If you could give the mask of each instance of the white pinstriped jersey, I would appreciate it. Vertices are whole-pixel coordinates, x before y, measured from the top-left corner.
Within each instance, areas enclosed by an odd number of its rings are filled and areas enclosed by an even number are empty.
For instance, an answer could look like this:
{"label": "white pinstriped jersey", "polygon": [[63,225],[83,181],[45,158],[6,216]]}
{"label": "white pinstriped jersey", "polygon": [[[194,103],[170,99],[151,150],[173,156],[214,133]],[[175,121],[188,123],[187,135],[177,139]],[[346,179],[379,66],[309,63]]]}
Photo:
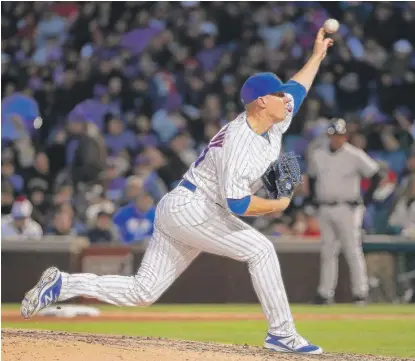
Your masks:
{"label": "white pinstriped jersey", "polygon": [[231,199],[240,199],[256,193],[262,186],[261,177],[271,163],[279,157],[283,133],[287,130],[293,117],[294,99],[290,94],[286,94],[290,99],[290,112],[283,121],[275,124],[268,132],[266,136],[262,136],[254,132],[250,127],[247,121],[246,112],[241,113],[235,120],[227,124],[214,136],[197,161],[193,163],[184,176],[188,180],[198,187],[208,199],[227,208],[226,198]]}

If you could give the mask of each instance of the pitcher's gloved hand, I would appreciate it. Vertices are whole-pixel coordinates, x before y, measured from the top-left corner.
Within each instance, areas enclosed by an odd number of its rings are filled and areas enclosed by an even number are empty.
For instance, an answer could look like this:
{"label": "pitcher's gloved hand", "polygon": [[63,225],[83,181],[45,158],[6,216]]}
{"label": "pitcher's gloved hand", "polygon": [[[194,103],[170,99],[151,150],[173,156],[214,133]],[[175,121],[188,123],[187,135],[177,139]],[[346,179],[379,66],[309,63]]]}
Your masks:
{"label": "pitcher's gloved hand", "polygon": [[278,160],[271,164],[262,177],[262,181],[271,199],[277,199],[283,197],[291,197],[294,191],[296,186],[302,183],[301,170],[297,158],[299,157],[292,152],[282,154]]}

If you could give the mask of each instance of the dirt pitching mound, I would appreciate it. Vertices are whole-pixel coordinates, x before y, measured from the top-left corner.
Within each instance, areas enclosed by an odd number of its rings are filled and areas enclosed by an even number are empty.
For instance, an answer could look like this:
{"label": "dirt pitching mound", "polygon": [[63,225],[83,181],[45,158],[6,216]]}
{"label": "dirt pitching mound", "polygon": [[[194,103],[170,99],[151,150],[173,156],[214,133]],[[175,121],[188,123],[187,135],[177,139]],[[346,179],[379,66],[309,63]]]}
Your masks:
{"label": "dirt pitching mound", "polygon": [[135,360],[152,361],[257,361],[261,360],[296,361],[318,360],[331,361],[380,361],[403,360],[403,359],[383,357],[370,355],[326,354],[319,356],[305,356],[289,354],[271,353],[257,347],[241,346],[185,341],[180,341],[142,337],[137,337],[85,334],[46,331],[7,329],[2,329],[2,361],[85,361],[131,361]]}

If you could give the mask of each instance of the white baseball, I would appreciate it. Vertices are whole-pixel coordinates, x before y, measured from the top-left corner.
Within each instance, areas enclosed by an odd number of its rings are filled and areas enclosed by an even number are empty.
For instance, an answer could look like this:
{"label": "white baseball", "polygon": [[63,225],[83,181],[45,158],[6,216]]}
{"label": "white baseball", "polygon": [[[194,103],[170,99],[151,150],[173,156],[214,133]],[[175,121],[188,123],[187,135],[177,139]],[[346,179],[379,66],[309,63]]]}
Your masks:
{"label": "white baseball", "polygon": [[334,33],[338,31],[339,27],[339,22],[335,19],[327,19],[324,24],[324,28],[327,34],[328,33]]}

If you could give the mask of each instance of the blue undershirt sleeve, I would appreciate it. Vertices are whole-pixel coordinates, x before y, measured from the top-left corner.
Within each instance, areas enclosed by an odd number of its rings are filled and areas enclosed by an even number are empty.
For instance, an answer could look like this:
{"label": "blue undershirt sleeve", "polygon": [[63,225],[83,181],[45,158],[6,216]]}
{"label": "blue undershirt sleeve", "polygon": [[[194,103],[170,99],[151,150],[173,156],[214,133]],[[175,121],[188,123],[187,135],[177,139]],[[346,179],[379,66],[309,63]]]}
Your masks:
{"label": "blue undershirt sleeve", "polygon": [[289,94],[293,97],[294,103],[293,115],[295,115],[299,109],[301,105],[307,94],[306,88],[301,84],[293,80],[290,80],[284,84],[284,92]]}
{"label": "blue undershirt sleeve", "polygon": [[251,200],[251,196],[247,196],[241,199],[233,199],[227,198],[227,203],[229,208],[233,213],[238,215],[242,215],[245,213],[249,206]]}

